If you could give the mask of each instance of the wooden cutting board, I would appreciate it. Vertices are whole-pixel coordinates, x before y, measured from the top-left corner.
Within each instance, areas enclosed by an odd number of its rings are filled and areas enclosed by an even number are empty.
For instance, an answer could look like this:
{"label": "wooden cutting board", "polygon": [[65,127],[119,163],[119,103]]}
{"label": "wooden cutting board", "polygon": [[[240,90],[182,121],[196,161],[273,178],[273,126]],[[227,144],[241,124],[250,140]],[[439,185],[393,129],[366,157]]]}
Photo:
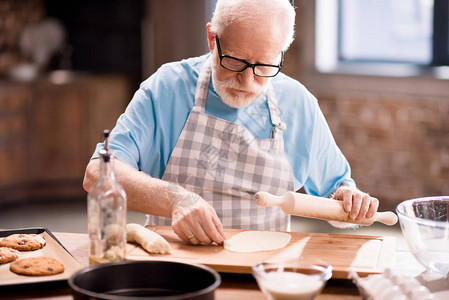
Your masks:
{"label": "wooden cutting board", "polygon": [[[138,245],[127,243],[127,259],[136,260],[168,260],[204,264],[219,272],[230,273],[252,273],[251,266],[258,261],[276,258],[289,259],[303,257],[310,259],[319,259],[325,261],[333,266],[333,278],[348,279],[348,272],[351,268],[361,276],[383,272],[385,268],[391,266],[394,259],[395,249],[395,237],[312,233],[289,232],[292,237],[290,243],[284,248],[276,250],[247,253],[239,253],[228,251],[221,246],[209,245],[203,245],[199,246],[187,245],[181,241],[169,226],[148,226],[148,228],[160,234],[171,244],[171,254],[150,254]],[[234,229],[225,229],[225,234],[228,238],[244,230]]]}

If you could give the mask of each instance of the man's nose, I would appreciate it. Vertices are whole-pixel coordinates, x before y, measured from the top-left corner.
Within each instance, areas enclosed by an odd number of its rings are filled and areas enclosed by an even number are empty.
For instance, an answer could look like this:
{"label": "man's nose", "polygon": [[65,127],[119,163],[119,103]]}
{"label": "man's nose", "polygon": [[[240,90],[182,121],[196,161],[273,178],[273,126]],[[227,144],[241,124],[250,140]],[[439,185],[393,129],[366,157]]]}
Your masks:
{"label": "man's nose", "polygon": [[239,73],[239,80],[242,87],[246,88],[250,88],[252,85],[255,79],[254,80],[254,76],[252,68],[248,68],[243,71]]}

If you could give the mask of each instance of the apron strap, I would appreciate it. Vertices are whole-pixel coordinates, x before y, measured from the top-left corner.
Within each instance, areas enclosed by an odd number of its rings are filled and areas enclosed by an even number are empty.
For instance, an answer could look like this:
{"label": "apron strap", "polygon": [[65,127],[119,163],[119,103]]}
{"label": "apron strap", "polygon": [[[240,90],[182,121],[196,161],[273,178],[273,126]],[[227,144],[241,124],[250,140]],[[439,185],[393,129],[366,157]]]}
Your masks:
{"label": "apron strap", "polygon": [[211,71],[210,60],[212,59],[212,55],[208,57],[208,58],[204,64],[200,72],[195,92],[194,109],[204,113],[205,111],[206,102],[208,91],[210,81]]}
{"label": "apron strap", "polygon": [[282,122],[281,121],[280,116],[280,112],[279,108],[277,104],[277,100],[272,86],[270,82],[269,84],[266,91],[267,95],[267,100],[270,113],[271,121],[273,125],[277,125]]}
{"label": "apron strap", "polygon": [[272,86],[270,82],[267,89],[267,97],[268,105],[270,113],[271,121],[274,126],[272,129],[271,134],[271,138],[275,138],[277,136],[282,136],[283,132],[286,128],[286,123],[282,122],[280,116],[281,112],[278,105],[278,101],[277,100]]}

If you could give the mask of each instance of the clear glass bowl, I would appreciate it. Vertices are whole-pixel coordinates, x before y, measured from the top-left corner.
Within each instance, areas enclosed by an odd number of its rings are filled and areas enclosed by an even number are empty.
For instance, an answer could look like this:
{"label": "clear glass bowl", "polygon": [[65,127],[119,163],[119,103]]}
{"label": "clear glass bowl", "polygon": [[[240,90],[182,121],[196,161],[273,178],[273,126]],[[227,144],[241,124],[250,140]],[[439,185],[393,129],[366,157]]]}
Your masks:
{"label": "clear glass bowl", "polygon": [[266,295],[268,299],[312,299],[321,292],[327,281],[332,275],[332,266],[324,262],[316,260],[293,259],[291,260],[272,260],[264,262],[259,262],[253,265],[252,269],[253,273],[261,290]]}
{"label": "clear glass bowl", "polygon": [[399,217],[402,232],[406,239],[410,250],[421,264],[428,270],[444,275],[448,274],[449,270],[449,196],[440,196],[436,197],[430,197],[413,199],[402,202],[397,206],[396,211]]}

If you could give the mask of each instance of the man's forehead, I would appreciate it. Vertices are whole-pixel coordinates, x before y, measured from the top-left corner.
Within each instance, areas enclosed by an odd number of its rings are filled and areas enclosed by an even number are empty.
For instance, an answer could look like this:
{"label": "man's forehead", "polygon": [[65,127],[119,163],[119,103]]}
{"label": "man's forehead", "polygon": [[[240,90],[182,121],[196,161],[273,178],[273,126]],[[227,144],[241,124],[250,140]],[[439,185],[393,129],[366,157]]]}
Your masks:
{"label": "man's forehead", "polygon": [[271,30],[266,31],[262,30],[257,30],[253,28],[247,28],[240,26],[228,26],[219,36],[221,46],[223,54],[229,55],[244,59],[244,56],[257,54],[258,58],[264,60],[273,60],[279,55],[282,50],[282,42],[278,35]]}
{"label": "man's forehead", "polygon": [[266,44],[282,43],[283,38],[284,34],[283,26],[280,24],[276,24],[275,19],[267,18],[269,19],[251,19],[235,20],[231,22],[224,26],[220,35],[220,40],[222,36],[228,39],[236,39],[241,38],[244,40],[256,40],[256,42],[263,42]]}

